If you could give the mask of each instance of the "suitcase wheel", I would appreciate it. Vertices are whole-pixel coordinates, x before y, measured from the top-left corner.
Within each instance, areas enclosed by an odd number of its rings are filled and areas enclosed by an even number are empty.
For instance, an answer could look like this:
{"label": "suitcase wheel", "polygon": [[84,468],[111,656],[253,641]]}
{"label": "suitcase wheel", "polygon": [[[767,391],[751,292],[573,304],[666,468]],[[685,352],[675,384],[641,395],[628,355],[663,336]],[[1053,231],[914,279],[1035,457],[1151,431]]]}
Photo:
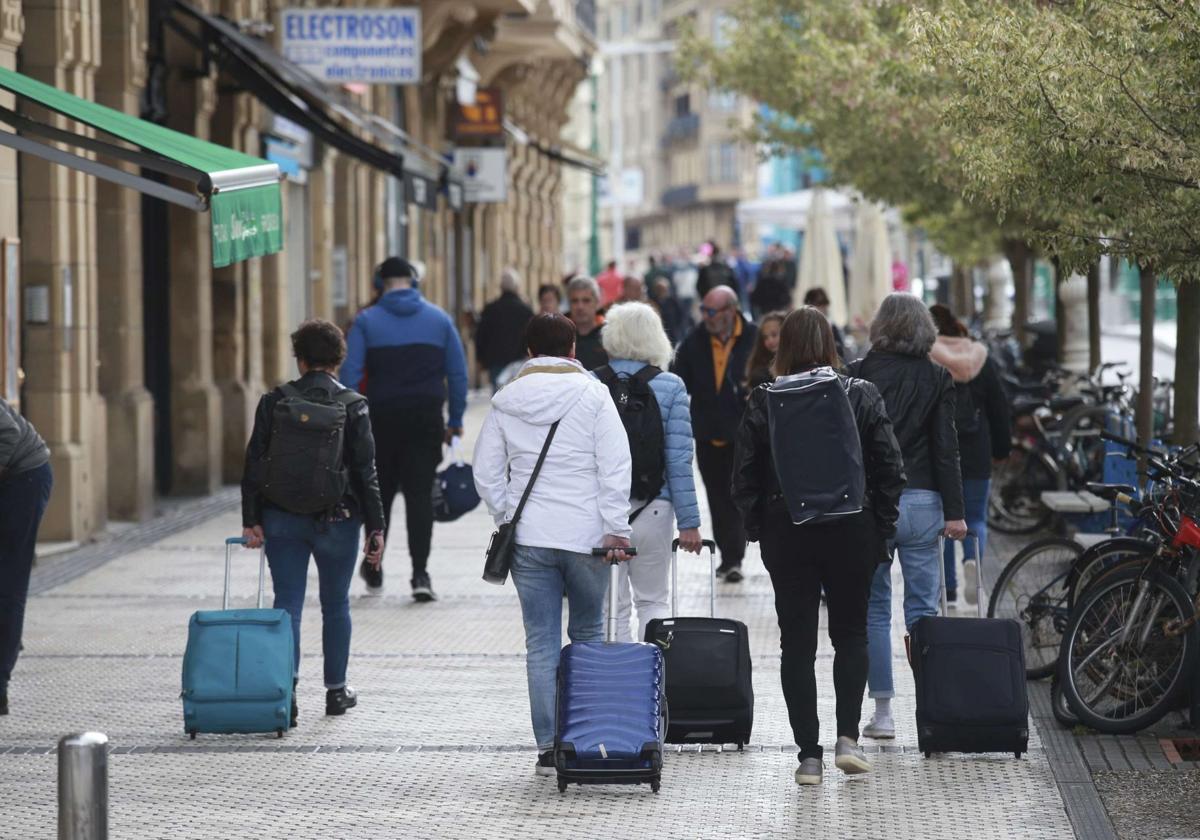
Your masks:
{"label": "suitcase wheel", "polygon": [[278,728],[277,730],[276,728],[277,737],[278,739],[282,739],[284,735],[284,731],[282,728]]}
{"label": "suitcase wheel", "polygon": [[566,792],[568,785],[568,781],[560,777],[557,781],[558,790],[561,794]]}
{"label": "suitcase wheel", "polygon": [[924,751],[924,757],[929,760],[932,756],[932,751]]}
{"label": "suitcase wheel", "polygon": [[1014,757],[1019,760],[1022,756],[1023,755],[1022,751],[1017,750],[1019,751],[1014,751]]}
{"label": "suitcase wheel", "polygon": [[197,731],[195,730],[189,730],[188,734],[189,734],[191,740],[195,740],[197,735]]}
{"label": "suitcase wheel", "polygon": [[744,750],[744,746],[743,742],[737,742],[737,748],[739,752],[745,751]]}
{"label": "suitcase wheel", "polygon": [[650,783],[651,788],[652,792],[656,794],[660,792],[661,783],[659,779],[653,779]]}

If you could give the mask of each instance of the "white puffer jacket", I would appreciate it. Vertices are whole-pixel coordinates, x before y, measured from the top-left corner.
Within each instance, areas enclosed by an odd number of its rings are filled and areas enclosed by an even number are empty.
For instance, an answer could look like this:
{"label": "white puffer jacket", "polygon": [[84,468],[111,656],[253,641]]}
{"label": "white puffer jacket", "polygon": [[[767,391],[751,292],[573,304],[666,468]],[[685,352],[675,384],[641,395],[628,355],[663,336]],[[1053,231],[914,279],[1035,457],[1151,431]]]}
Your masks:
{"label": "white puffer jacket", "polygon": [[577,361],[562,358],[540,357],[527,361],[518,375],[492,398],[492,410],[483,424],[474,453],[474,478],[478,492],[498,524],[511,519],[532,473],[551,424],[561,421],[517,527],[516,542],[521,545],[589,553],[608,534],[631,537],[629,494],[631,482],[631,458],[625,431],[607,388],[587,373]]}

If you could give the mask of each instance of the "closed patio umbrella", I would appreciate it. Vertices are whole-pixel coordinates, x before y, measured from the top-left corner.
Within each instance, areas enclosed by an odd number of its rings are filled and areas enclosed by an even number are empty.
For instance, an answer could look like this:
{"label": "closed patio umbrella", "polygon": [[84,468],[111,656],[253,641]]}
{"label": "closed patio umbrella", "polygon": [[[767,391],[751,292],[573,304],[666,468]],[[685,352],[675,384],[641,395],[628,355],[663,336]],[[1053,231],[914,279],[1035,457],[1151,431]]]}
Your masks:
{"label": "closed patio umbrella", "polygon": [[849,303],[850,321],[853,326],[869,324],[883,298],[892,291],[892,258],[886,223],[882,212],[876,204],[864,201],[859,208],[849,286]]}
{"label": "closed patio umbrella", "polygon": [[829,317],[834,324],[844,326],[847,322],[847,309],[842,257],[828,205],[825,190],[818,188],[814,192],[808,215],[793,306],[803,305],[804,294],[810,289],[819,287],[824,289],[830,300]]}

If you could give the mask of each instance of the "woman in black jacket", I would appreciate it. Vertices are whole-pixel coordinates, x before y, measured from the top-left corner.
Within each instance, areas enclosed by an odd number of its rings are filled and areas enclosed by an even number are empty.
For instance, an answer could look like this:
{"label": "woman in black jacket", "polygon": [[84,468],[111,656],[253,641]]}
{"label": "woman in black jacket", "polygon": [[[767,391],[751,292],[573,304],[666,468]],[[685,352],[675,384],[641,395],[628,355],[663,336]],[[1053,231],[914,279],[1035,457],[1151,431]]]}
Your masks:
{"label": "woman in black jacket", "polygon": [[[904,621],[909,630],[920,617],[938,614],[941,582],[938,547],[939,533],[960,540],[966,533],[955,421],[955,391],[949,372],[928,358],[937,334],[931,316],[920,299],[907,293],[892,293],[883,300],[870,328],[871,349],[866,357],[849,365],[849,374],[873,382],[882,395],[902,452],[907,485],[901,497],[895,541],[904,583]],[[890,565],[879,567],[872,585],[868,622],[870,654],[869,689],[876,706],[873,718],[863,730],[865,737],[894,738],[891,626],[892,602]]]}
{"label": "woman in black jacket", "polygon": [[[341,384],[334,376],[347,354],[342,330],[326,320],[309,320],[290,336],[301,377],[261,397],[246,452],[242,486],[243,532],[246,548],[260,548],[264,542],[275,595],[274,607],[286,610],[292,618],[296,675],[300,664],[300,630],[310,556],[315,559],[319,578],[327,715],[341,715],[356,705],[356,692],[345,683],[351,636],[349,591],[356,563],[360,531],[366,523],[366,562],[378,570],[384,552],[384,515],[375,463],[375,447],[366,400]],[[285,436],[278,437],[278,452],[271,450],[272,437],[283,434],[275,420],[276,408],[284,398],[309,400],[316,407],[344,406],[340,461],[346,479],[344,496],[330,508],[315,514],[289,509],[286,496],[294,509],[303,503],[308,484],[270,484],[269,454],[280,471],[295,458],[301,466],[306,463]],[[309,451],[320,448],[309,431],[306,439],[295,441]],[[291,726],[295,726],[298,708],[293,699]],[[308,414],[300,413],[300,422],[311,422]]]}
{"label": "woman in black jacket", "polygon": [[[900,495],[905,483],[900,450],[879,392],[867,381],[838,376],[847,395],[857,429],[844,429],[845,435],[858,434],[865,471],[865,493],[861,513],[795,526],[782,495],[772,451],[768,412],[769,386],[763,385],[752,392],[736,440],[732,494],[751,540],[760,539],[763,559],[772,581],[781,636],[783,688],[801,763],[795,774],[797,784],[816,784],[821,781],[822,765],[814,665],[818,634],[820,597],[823,588],[828,600],[829,634],[835,650],[833,667],[838,738],[834,765],[848,774],[868,772],[871,767],[857,744],[862,695],[868,672],[867,617],[868,597],[876,566],[886,559],[885,541],[894,533]],[[816,308],[805,306],[786,316],[773,369],[780,376],[831,368],[839,364],[831,324]],[[822,433],[801,424],[787,432],[802,438]]]}
{"label": "woman in black jacket", "polygon": [[[987,505],[993,461],[1005,460],[1011,452],[1010,408],[996,364],[989,358],[986,344],[970,339],[967,329],[946,305],[936,304],[929,308],[939,334],[931,350],[931,359],[949,370],[955,384],[956,400],[955,418],[960,453],[965,519],[969,528],[976,538],[979,558],[984,554],[987,532]],[[947,542],[944,551],[945,575],[948,600],[952,606],[957,600],[957,583],[954,542]],[[968,604],[975,604],[978,569],[976,559],[965,559],[964,564],[964,594]]]}

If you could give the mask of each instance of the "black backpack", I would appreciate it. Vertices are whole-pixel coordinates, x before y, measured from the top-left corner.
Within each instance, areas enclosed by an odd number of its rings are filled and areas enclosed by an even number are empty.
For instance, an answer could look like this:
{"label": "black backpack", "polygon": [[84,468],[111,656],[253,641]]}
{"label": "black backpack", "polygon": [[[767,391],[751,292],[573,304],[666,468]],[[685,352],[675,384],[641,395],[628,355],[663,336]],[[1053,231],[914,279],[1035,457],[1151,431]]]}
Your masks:
{"label": "black backpack", "polygon": [[978,433],[981,427],[981,418],[979,409],[975,403],[972,384],[955,382],[955,397],[956,401],[955,418],[956,430],[959,435],[972,435]]}
{"label": "black backpack", "polygon": [[826,366],[805,372],[776,378],[768,389],[768,412],[771,449],[777,476],[792,522],[798,525],[826,521],[861,512],[865,494],[865,467],[858,427],[847,393],[848,382]]}
{"label": "black backpack", "polygon": [[[651,380],[663,371],[649,364],[632,376],[619,376],[610,366],[606,365],[594,370],[595,375],[608,387],[628,436],[632,462],[631,499],[644,500],[647,505],[658,497],[665,483],[665,439],[662,416],[657,399],[650,385]],[[631,523],[641,512],[645,505],[630,516]]]}
{"label": "black backpack", "polygon": [[289,382],[280,388],[282,395],[273,406],[270,436],[267,451],[261,463],[261,492],[266,499],[284,510],[301,514],[317,514],[331,511],[342,499],[349,487],[349,476],[344,464],[345,433],[350,406],[364,400],[363,396],[348,388],[334,394],[320,387],[302,391]]}

